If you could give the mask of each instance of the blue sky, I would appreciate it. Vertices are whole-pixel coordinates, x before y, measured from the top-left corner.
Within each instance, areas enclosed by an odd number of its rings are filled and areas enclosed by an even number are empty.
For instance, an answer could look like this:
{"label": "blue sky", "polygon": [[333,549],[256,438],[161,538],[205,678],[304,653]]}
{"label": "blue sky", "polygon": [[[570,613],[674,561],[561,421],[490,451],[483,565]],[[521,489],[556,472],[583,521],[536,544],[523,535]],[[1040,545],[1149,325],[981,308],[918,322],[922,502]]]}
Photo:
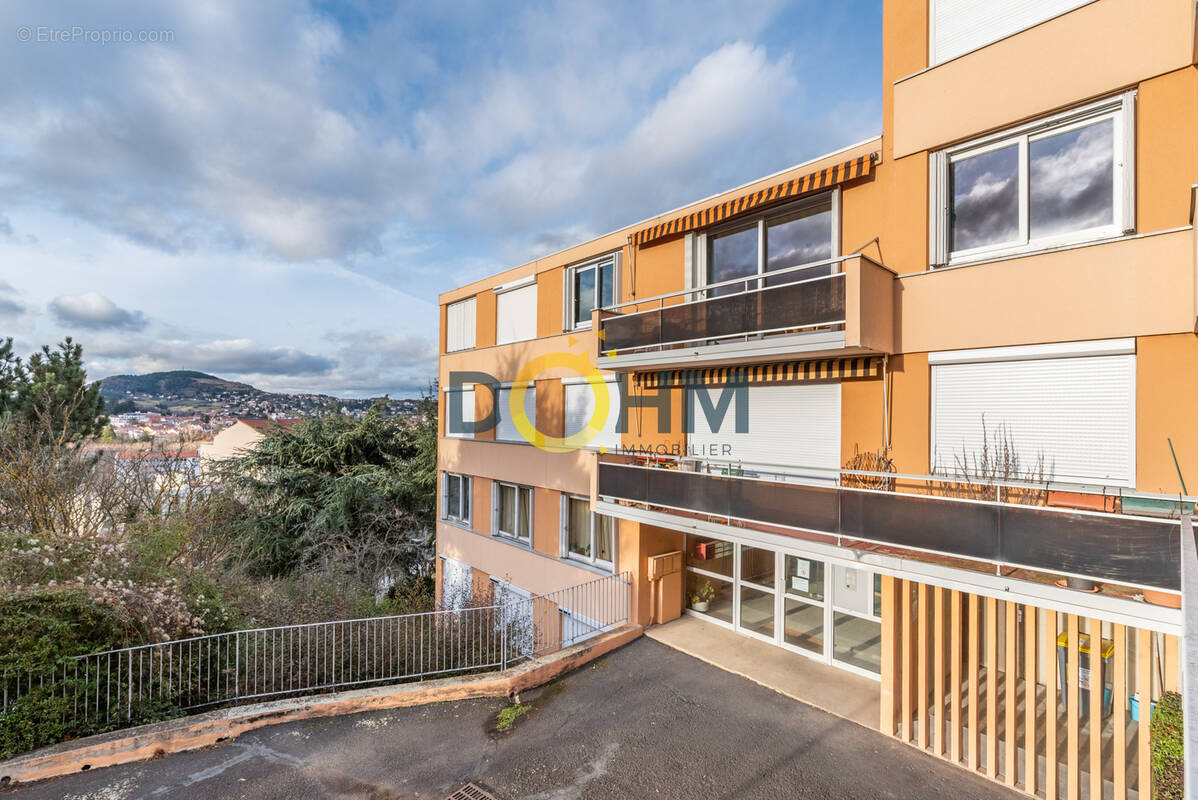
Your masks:
{"label": "blue sky", "polygon": [[427,386],[435,365],[437,293],[873,135],[881,122],[881,2],[540,3],[250,2],[144,2],[6,2],[0,12],[0,246],[0,336],[13,336],[21,353],[71,334],[84,344],[92,376],[175,368],[198,369],[279,391],[319,391],[345,396],[410,395]]}

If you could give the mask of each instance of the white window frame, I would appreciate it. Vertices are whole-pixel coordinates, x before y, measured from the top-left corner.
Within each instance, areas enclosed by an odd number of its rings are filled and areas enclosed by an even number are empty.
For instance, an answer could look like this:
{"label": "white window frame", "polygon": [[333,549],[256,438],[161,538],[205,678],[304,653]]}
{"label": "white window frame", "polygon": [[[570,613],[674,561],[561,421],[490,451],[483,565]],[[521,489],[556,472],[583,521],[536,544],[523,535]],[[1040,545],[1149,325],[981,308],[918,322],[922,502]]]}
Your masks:
{"label": "white window frame", "polygon": [[[596,444],[596,440],[602,439],[602,434],[588,442],[583,449],[598,451],[603,447],[608,451],[619,451],[622,444],[622,436],[617,429],[620,411],[618,399],[614,404],[609,401],[609,411],[605,426],[609,425],[616,441],[614,446],[610,447],[602,442]],[[609,393],[609,398],[613,396],[619,398],[618,383],[618,375],[603,373],[603,382]],[[566,387],[587,384],[589,392],[595,390],[589,386],[589,381],[583,377],[562,378],[563,394],[567,393]]]}
{"label": "white window frame", "polygon": [[[535,494],[533,487],[508,482],[492,481],[492,535],[501,538],[532,548],[535,520],[534,512]],[[502,530],[500,526],[500,521],[502,517],[499,506],[500,490],[504,486],[514,488],[517,507],[515,516],[516,520],[516,530],[511,532]],[[527,514],[529,535],[527,539],[520,537],[519,532],[519,519],[522,514]],[[523,498],[527,491],[527,508]]]}
{"label": "white window frame", "polygon": [[451,412],[450,399],[451,393],[457,392],[462,394],[462,407],[464,416],[469,408],[471,420],[462,420],[476,422],[477,406],[475,399],[476,384],[462,384],[460,388],[445,387],[445,403],[446,437],[460,439],[475,439],[474,433],[455,433],[450,431],[450,416]]}
{"label": "white window frame", "polygon": [[[692,260],[694,261],[693,278],[696,288],[703,288],[713,283],[709,278],[710,248],[712,239],[720,235],[756,227],[758,234],[758,253],[757,276],[767,277],[767,227],[774,218],[788,215],[830,201],[832,221],[830,258],[834,259],[840,256],[841,212],[841,198],[839,186],[834,188],[783,206],[753,215],[748,215],[707,229],[695,236]],[[764,285],[757,279],[746,277],[744,281],[756,283],[754,288]],[[699,293],[698,297],[704,297],[707,293]]]}
{"label": "white window frame", "polygon": [[[472,519],[473,505],[472,491],[473,481],[471,476],[448,472],[442,472],[441,501],[441,520],[459,524],[469,527]],[[464,498],[464,502],[460,503],[458,511],[462,510],[460,506],[465,505],[465,514],[451,512],[449,508],[449,483],[454,480],[460,481],[459,497]]]}
{"label": "white window frame", "polygon": [[[457,352],[475,348],[477,340],[477,304],[476,297],[472,296],[462,300],[448,304],[446,310],[446,352]],[[468,329],[468,344],[462,344],[456,347],[451,345],[451,333],[453,329],[451,325],[451,314],[454,309],[464,308],[469,305],[469,315],[470,323]]]}
{"label": "white window frame", "polygon": [[[1058,247],[1118,237],[1135,232],[1135,90],[931,154],[929,161],[930,238],[929,254],[932,267],[955,266],[1008,256],[1035,253]],[[1113,220],[1111,224],[1034,239],[1030,238],[1029,142],[1075,129],[1104,119],[1113,119],[1113,159],[1114,163]],[[1012,145],[1018,146],[1019,234],[1013,241],[951,251],[950,232],[949,166],[954,162]]]}
{"label": "white window frame", "polygon": [[[621,251],[617,250],[567,267],[563,271],[563,331],[591,329],[592,325],[590,316],[585,320],[573,320],[575,300],[574,287],[575,283],[574,276],[579,272],[598,268],[610,261],[613,267],[613,291],[615,295],[615,303],[618,303],[621,287]],[[607,309],[612,306],[602,306]],[[598,291],[598,280],[596,286]]]}
{"label": "white window frame", "polygon": [[[511,417],[510,398],[514,383],[502,383],[493,394],[493,406],[496,415],[495,436],[495,441],[500,442],[532,445],[520,433],[517,428],[512,438],[507,438],[506,433],[501,437],[501,428],[507,420],[513,425],[515,424]],[[532,399],[532,413],[528,415],[530,424],[536,429],[536,388],[535,383],[531,383],[526,389],[526,405],[528,394]]]}
{"label": "white window frame", "polygon": [[533,320],[533,331],[531,336],[520,338],[511,339],[501,336],[499,306],[499,296],[532,287],[537,295],[537,301],[539,305],[539,290],[535,274],[493,288],[492,292],[496,295],[496,313],[495,317],[496,331],[496,344],[500,345],[537,339],[537,328],[536,319]]}
{"label": "white window frame", "polygon": [[596,548],[596,523],[598,517],[607,517],[591,509],[588,516],[590,531],[590,550],[592,555],[586,556],[571,552],[569,546],[569,504],[572,499],[590,503],[590,498],[562,493],[561,497],[559,517],[560,521],[560,557],[614,572],[614,566],[618,558],[617,552],[619,529],[619,520],[611,516],[612,526],[611,561],[603,560],[594,555]]}

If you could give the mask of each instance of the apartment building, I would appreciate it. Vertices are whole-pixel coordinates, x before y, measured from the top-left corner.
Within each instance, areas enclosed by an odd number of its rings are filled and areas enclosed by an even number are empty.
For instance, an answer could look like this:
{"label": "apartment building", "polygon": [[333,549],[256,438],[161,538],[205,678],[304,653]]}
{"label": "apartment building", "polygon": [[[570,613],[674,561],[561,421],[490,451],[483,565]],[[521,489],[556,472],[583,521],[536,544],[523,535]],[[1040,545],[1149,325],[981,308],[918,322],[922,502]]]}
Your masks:
{"label": "apartment building", "polygon": [[1034,796],[1147,797],[1150,702],[1179,686],[1181,516],[1194,508],[1184,484],[1198,485],[1198,250],[1193,229],[1198,178],[1198,80],[1194,0],[1061,0],[996,4],[966,0],[887,0],[884,7],[882,135],[441,295],[438,586],[447,603],[539,595],[617,572],[631,576],[631,622],[666,625],[680,612],[878,682],[880,730]]}

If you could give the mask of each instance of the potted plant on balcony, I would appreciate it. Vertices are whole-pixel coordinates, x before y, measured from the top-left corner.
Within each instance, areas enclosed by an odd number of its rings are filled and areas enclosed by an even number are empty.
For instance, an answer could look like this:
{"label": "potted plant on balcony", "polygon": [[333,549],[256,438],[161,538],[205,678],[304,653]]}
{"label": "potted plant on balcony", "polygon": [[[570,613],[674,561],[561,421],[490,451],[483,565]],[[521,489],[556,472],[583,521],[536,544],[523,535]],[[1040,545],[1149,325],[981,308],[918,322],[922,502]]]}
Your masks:
{"label": "potted plant on balcony", "polygon": [[708,611],[710,603],[716,596],[716,592],[714,587],[710,581],[704,581],[690,597],[692,609],[699,612],[704,613]]}

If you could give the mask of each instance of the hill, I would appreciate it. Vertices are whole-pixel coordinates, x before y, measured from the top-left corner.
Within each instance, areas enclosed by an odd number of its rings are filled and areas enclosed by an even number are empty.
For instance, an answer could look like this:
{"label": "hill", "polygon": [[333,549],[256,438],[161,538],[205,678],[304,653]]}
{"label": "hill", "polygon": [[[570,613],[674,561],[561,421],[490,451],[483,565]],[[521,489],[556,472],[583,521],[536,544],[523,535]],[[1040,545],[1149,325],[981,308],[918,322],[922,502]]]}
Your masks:
{"label": "hill", "polygon": [[[275,415],[307,416],[335,403],[343,413],[362,414],[373,404],[374,399],[342,399],[323,394],[291,394],[267,392],[248,384],[228,380],[202,372],[187,370],[175,370],[137,375],[115,375],[100,380],[100,391],[111,413],[149,411],[177,415],[209,414],[248,417],[262,417]],[[388,403],[390,413],[403,413],[415,408],[415,400],[393,400]]]}
{"label": "hill", "polygon": [[138,375],[115,375],[101,380],[101,392],[106,401],[114,402],[133,394],[158,395],[172,394],[187,397],[193,397],[199,394],[236,393],[254,394],[260,391],[248,384],[230,381],[202,372],[187,370],[176,370]]}

